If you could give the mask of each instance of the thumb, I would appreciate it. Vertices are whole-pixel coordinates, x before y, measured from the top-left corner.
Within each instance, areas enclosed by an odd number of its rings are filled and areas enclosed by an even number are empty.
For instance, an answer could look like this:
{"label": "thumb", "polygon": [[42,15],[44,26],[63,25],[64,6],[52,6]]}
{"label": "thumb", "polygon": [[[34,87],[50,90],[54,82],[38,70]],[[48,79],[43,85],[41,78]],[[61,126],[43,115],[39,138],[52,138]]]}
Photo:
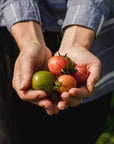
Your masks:
{"label": "thumb", "polygon": [[33,67],[31,63],[27,60],[24,60],[22,65],[21,72],[21,81],[22,79],[21,83],[20,90],[24,90],[30,87],[32,75],[33,75]]}
{"label": "thumb", "polygon": [[89,92],[92,92],[95,86],[95,85],[100,78],[98,74],[97,75],[95,71],[94,73],[90,73],[90,74],[87,80],[87,88]]}

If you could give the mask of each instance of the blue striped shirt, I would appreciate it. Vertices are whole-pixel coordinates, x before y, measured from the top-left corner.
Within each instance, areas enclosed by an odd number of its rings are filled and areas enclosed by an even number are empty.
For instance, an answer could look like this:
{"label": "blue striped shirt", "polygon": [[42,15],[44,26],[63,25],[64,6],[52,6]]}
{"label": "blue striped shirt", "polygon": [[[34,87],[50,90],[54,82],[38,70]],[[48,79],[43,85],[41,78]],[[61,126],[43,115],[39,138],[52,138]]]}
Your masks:
{"label": "blue striped shirt", "polygon": [[102,64],[101,78],[100,79],[95,86],[95,92],[92,98],[87,98],[83,100],[83,103],[90,101],[91,101],[104,95],[108,93],[109,92],[114,90],[114,0],[22,0],[24,1],[18,0],[0,0],[0,26],[6,26],[10,32],[10,30],[12,25],[18,22],[31,20],[39,22],[42,26],[42,30],[44,31],[46,30],[56,32],[60,32],[66,27],[70,25],[81,25],[89,28],[95,31],[97,36],[91,48],[91,52],[94,54],[101,60]]}

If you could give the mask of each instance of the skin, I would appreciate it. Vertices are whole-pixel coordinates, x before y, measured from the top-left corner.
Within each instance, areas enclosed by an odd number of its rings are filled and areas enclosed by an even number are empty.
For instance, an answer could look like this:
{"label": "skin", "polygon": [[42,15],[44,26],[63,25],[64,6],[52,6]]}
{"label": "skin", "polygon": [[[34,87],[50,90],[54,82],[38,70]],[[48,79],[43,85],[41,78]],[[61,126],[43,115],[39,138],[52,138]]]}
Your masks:
{"label": "skin", "polygon": [[94,87],[97,81],[99,80],[100,76],[101,68],[101,64],[100,60],[89,51],[94,40],[95,35],[94,31],[91,30],[84,27],[78,26],[69,26],[65,31],[62,42],[60,47],[59,51],[63,56],[66,52],[69,58],[70,57],[75,64],[80,65],[85,65],[90,72],[90,74],[87,80],[87,84],[86,85],[79,88],[73,88],[68,91],[70,92],[65,92],[61,94],[62,100],[58,102],[58,109],[63,110],[66,106],[67,104],[67,108],[69,106],[74,107],[78,106],[83,98],[92,97],[94,92]]}
{"label": "skin", "polygon": [[[19,96],[22,100],[31,102],[45,109],[48,115],[50,115],[57,114],[60,110],[64,110],[69,107],[69,106],[74,107],[78,106],[81,102],[82,98],[92,97],[94,92],[94,87],[96,83],[99,79],[100,77],[101,65],[100,60],[89,51],[90,48],[94,40],[95,36],[95,32],[87,28],[80,26],[74,25],[76,26],[70,26],[65,29],[63,37],[59,51],[61,55],[65,55],[67,52],[67,54],[72,60],[75,64],[82,65],[80,64],[85,65],[90,72],[90,74],[87,80],[87,82],[86,86],[83,86],[79,88],[73,88],[68,91],[70,92],[65,92],[60,95],[58,93],[54,93],[51,97],[51,99],[47,98],[46,94],[44,91],[38,90],[34,90],[30,89],[30,85],[31,79],[33,72],[40,70],[46,70],[47,68],[47,63],[52,54],[48,47],[46,46],[41,29],[41,27],[38,22],[29,21],[28,22],[24,22],[16,23],[16,24],[12,26],[11,30],[12,34],[18,45],[20,50],[19,56],[17,58],[16,62],[15,62],[13,79],[12,81],[13,87],[16,91]],[[55,55],[58,55],[58,52],[56,52]]]}

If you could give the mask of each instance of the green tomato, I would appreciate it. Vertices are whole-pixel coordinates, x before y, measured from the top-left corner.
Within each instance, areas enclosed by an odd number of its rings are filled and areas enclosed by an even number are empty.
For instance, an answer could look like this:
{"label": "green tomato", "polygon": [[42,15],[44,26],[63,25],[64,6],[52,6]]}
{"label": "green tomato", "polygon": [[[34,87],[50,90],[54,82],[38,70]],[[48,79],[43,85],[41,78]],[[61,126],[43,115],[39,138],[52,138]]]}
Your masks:
{"label": "green tomato", "polygon": [[42,90],[46,92],[48,96],[49,95],[52,94],[54,85],[55,85],[55,82],[56,78],[51,72],[47,71],[39,71],[35,73],[34,73],[32,77],[32,88],[35,90]]}

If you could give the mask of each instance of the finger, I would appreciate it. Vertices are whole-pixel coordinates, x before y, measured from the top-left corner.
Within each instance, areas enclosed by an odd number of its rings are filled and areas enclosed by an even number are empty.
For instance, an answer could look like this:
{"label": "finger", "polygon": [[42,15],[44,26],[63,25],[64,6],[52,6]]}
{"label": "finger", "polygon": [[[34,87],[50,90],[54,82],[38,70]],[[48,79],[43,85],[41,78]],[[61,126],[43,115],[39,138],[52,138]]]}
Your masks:
{"label": "finger", "polygon": [[31,81],[31,79],[33,72],[33,68],[31,68],[31,65],[28,61],[28,65],[26,62],[28,60],[24,60],[20,59],[20,56],[19,56],[16,61],[15,63],[14,70],[13,78],[12,83],[14,89],[18,89],[23,90],[27,89],[30,85]]}
{"label": "finger", "polygon": [[69,106],[66,101],[61,100],[61,101],[58,102],[57,107],[59,110],[64,110],[68,108]]}
{"label": "finger", "polygon": [[31,90],[20,91],[18,88],[17,92],[20,98],[24,101],[31,101],[31,100],[35,101],[40,99],[46,97],[46,93],[44,91],[40,90],[33,90],[29,89]]}
{"label": "finger", "polygon": [[20,90],[21,80],[22,82],[21,77],[21,71],[20,64],[18,64],[18,60],[15,65],[14,71],[13,82],[12,80],[13,86],[13,87],[16,91],[20,98],[25,101],[36,100],[42,98],[46,96],[46,93],[44,91],[40,90],[34,90],[30,89],[24,90]]}
{"label": "finger", "polygon": [[69,90],[69,94],[73,96],[72,97],[81,99],[79,98],[85,98],[92,97],[94,92],[94,86],[91,92],[89,92],[87,88],[85,87],[87,86],[83,86],[79,88],[73,88]]}
{"label": "finger", "polygon": [[69,103],[69,106],[73,107],[77,107],[79,104],[80,106],[80,104],[82,100],[81,98],[79,99],[71,97],[69,100],[68,105]]}
{"label": "finger", "polygon": [[33,74],[33,64],[26,58],[25,60],[25,56],[24,58],[22,58],[21,66],[22,64],[21,69],[21,79],[22,79],[21,83],[20,90],[24,90],[28,88],[29,87],[31,83],[31,79]]}
{"label": "finger", "polygon": [[44,98],[44,99],[39,100],[37,104],[41,107],[43,107],[46,111],[48,115],[53,115],[54,113],[54,108],[52,102],[48,99]]}
{"label": "finger", "polygon": [[59,110],[64,110],[68,108],[68,104],[66,99],[63,97],[68,97],[69,95],[69,93],[67,92],[63,92],[61,95],[61,100],[59,101],[57,106]]}
{"label": "finger", "polygon": [[19,62],[19,58],[18,57],[15,63],[13,76],[12,83],[13,88],[16,90],[18,88],[20,88],[22,79],[21,78],[21,66]]}
{"label": "finger", "polygon": [[78,98],[73,96],[69,93],[68,92],[64,92],[61,96],[64,101],[66,101],[66,102],[69,106],[74,107],[78,106],[81,102],[82,98]]}
{"label": "finger", "polygon": [[90,73],[87,79],[87,83],[86,86],[87,84],[87,89],[91,92],[93,89],[95,85],[100,78],[101,68],[101,64],[99,60],[98,60],[97,64],[92,67],[91,67],[89,71],[90,71]]}
{"label": "finger", "polygon": [[[95,85],[99,79],[99,77],[97,76],[95,76],[95,74],[90,74],[90,75],[87,80],[87,85],[86,83],[88,91],[90,92],[94,89]],[[94,77],[92,76],[94,75]]]}
{"label": "finger", "polygon": [[48,99],[42,99],[39,101],[29,101],[32,103],[43,108],[44,108],[44,109],[49,116],[50,114],[50,116],[54,114],[54,111],[49,107],[51,106],[46,106],[50,104],[48,103],[50,103]]}

